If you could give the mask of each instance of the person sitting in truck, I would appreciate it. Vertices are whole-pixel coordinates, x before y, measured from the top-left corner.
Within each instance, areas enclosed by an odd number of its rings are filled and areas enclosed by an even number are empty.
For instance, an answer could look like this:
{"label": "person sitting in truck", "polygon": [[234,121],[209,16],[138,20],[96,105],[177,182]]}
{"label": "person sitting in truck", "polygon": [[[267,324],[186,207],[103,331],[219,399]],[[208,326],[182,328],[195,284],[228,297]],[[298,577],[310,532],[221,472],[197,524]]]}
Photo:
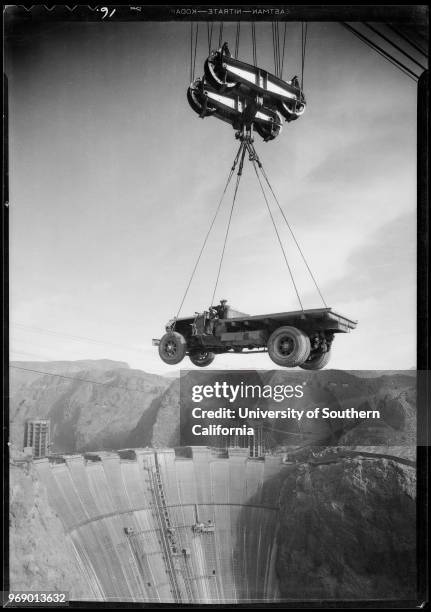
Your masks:
{"label": "person sitting in truck", "polygon": [[224,319],[226,316],[228,308],[226,299],[222,299],[221,301],[220,299],[220,304],[215,307],[214,307],[220,319]]}

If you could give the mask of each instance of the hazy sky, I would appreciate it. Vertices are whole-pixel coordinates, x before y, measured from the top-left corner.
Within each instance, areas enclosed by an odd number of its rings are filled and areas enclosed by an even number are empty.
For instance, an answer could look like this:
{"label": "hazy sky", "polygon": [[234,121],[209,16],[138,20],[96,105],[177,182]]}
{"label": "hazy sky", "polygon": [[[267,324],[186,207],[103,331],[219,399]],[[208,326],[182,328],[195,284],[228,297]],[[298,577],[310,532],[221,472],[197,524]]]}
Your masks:
{"label": "hazy sky", "polygon": [[[225,182],[237,145],[232,128],[214,118],[199,119],[185,100],[189,77],[189,23],[66,23],[28,31],[9,43],[6,66],[10,89],[10,256],[11,356],[12,360],[108,358],[126,361],[133,367],[162,373],[173,369],[161,362],[150,340],[162,335],[166,321],[175,314]],[[304,117],[284,128],[280,138],[266,144],[256,135],[256,147],[330,307],[360,321],[356,331],[336,336],[331,367],[351,369],[399,369],[415,366],[416,345],[416,84],[337,24],[310,23],[303,85],[308,104]],[[252,167],[247,164],[240,187],[217,298],[227,298],[236,309],[255,314],[297,309],[296,298]],[[207,307],[211,296],[230,202],[228,197],[182,312],[187,315]],[[281,232],[307,308],[322,305],[286,231]],[[288,24],[285,79],[300,72],[300,24]],[[217,356],[214,368],[274,367],[267,355]],[[258,65],[273,71],[271,24],[256,24]],[[195,73],[200,74],[208,50],[206,28],[201,27]],[[243,25],[239,57],[251,60],[250,26]],[[236,24],[225,24],[223,38],[234,46]]]}

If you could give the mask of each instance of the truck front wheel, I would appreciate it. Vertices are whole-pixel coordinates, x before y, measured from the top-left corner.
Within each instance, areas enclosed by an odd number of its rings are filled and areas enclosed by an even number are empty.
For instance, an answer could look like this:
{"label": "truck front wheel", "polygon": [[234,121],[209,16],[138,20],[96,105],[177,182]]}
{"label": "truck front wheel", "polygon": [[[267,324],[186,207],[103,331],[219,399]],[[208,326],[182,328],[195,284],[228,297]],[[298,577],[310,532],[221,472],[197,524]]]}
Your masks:
{"label": "truck front wheel", "polygon": [[189,357],[192,363],[199,367],[205,367],[209,365],[214,361],[215,355],[213,352],[209,352],[202,350],[195,350],[189,353]]}
{"label": "truck front wheel", "polygon": [[300,367],[306,370],[316,370],[323,369],[327,365],[329,361],[331,355],[329,351],[322,353],[320,352],[313,356],[309,357],[307,361],[300,365]]}
{"label": "truck front wheel", "polygon": [[159,357],[166,363],[172,365],[179,363],[185,356],[187,348],[186,338],[177,332],[170,331],[166,333],[161,339],[159,345]]}
{"label": "truck front wheel", "polygon": [[270,358],[278,365],[286,367],[295,367],[304,363],[307,359],[311,350],[309,337],[301,330],[292,326],[284,326],[275,330],[271,335],[268,341],[268,350]]}

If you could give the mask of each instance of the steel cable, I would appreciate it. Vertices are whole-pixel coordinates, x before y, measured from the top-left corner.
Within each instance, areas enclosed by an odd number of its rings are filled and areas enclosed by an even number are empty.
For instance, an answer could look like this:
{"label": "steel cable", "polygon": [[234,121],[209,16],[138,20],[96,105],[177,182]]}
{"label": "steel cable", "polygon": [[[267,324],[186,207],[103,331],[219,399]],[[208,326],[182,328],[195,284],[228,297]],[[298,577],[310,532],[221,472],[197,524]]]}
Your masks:
{"label": "steel cable", "polygon": [[[198,256],[194,266],[189,280],[185,291],[177,312],[175,319],[175,322],[178,318],[181,310],[188,293],[190,287],[202,255],[215,222],[219,212],[225,195],[234,173],[242,150],[243,144],[241,143],[235,158],[226,183],[217,207],[204,240]],[[173,327],[175,327],[175,323]]]}
{"label": "steel cable", "polygon": [[257,60],[256,41],[256,37],[255,24],[253,21],[251,24],[252,40],[252,44],[253,62],[254,66],[257,66]]}
{"label": "steel cable", "polygon": [[265,170],[258,157],[253,146],[253,154],[255,155],[258,166],[269,188],[280,211],[288,229],[292,237],[304,263],[316,288],[323,303],[326,308],[328,307],[318,284],[314,276],[302,250],[298,241],[279,201],[273,189]]}
{"label": "steel cable", "polygon": [[308,25],[306,22],[304,28],[304,23],[302,23],[302,32],[301,36],[302,46],[301,70],[301,91],[303,91],[304,73],[305,62],[305,58],[307,39],[307,33]]}
{"label": "steel cable", "polygon": [[239,185],[242,174],[244,159],[246,151],[246,146],[242,141],[240,148],[242,150],[240,164],[238,170],[236,183],[230,212],[226,231],[221,255],[218,270],[215,284],[210,304],[211,307],[214,303],[214,300],[219,280],[226,247],[228,237],[233,213],[234,209]]}
{"label": "steel cable", "polygon": [[192,82],[193,62],[193,22],[191,22],[190,25],[190,63],[189,78],[191,84]]}
{"label": "steel cable", "polygon": [[239,22],[237,23],[236,32],[235,47],[235,51],[234,56],[236,60],[238,57],[239,50],[240,30],[241,22]]}
{"label": "steel cable", "polygon": [[420,53],[425,57],[428,58],[428,54],[422,49],[414,42],[407,37],[406,35],[401,32],[395,27],[393,25],[387,24],[388,27],[403,40],[412,47]]}
{"label": "steel cable", "polygon": [[283,77],[284,66],[285,50],[286,36],[287,26],[287,22],[285,22],[284,28],[283,47],[282,57],[281,72],[280,78],[282,79]]}
{"label": "steel cable", "polygon": [[222,45],[223,27],[223,22],[220,22],[219,37],[219,49]]}
{"label": "steel cable", "polygon": [[197,52],[198,32],[199,28],[199,24],[196,24],[195,44],[194,53],[193,67],[192,76],[192,82],[194,81],[195,75],[196,56]]}
{"label": "steel cable", "polygon": [[213,31],[213,23],[211,23],[211,28],[210,25],[207,21],[207,28],[208,46],[208,51],[209,55],[211,52],[211,48]]}
{"label": "steel cable", "polygon": [[379,35],[384,41],[390,44],[397,50],[407,57],[411,61],[418,66],[423,70],[426,70],[426,67],[424,66],[412,56],[405,51],[395,43],[388,38],[374,27],[368,23],[365,23],[365,26],[375,33]]}
{"label": "steel cable", "polygon": [[249,149],[250,154],[252,163],[264,198],[275,232],[283,255],[286,263],[293,286],[295,290],[298,301],[300,305],[301,310],[304,310],[297,286],[294,279],[293,274],[284,249],[274,218],[259,175],[257,168],[257,163],[253,155],[254,152],[253,149]]}
{"label": "steel cable", "polygon": [[352,33],[363,42],[365,43],[392,64],[397,67],[410,78],[416,82],[419,76],[398,60],[394,58],[387,52],[374,43],[368,38],[355,29],[345,22],[340,22],[343,27],[344,27]]}
{"label": "steel cable", "polygon": [[276,38],[277,58],[277,77],[280,77],[281,65],[280,44],[279,25],[277,21],[275,25]]}

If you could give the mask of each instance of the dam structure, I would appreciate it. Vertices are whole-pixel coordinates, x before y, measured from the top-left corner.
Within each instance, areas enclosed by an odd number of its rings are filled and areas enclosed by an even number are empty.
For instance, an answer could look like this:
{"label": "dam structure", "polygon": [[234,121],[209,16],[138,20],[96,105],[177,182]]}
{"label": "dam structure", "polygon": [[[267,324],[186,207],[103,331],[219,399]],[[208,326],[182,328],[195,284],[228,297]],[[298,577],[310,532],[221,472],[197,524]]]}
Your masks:
{"label": "dam structure", "polygon": [[224,457],[205,447],[190,447],[176,452],[172,449],[131,449],[115,452],[98,452],[35,460],[34,465],[48,492],[49,502],[63,522],[66,534],[71,543],[85,583],[96,601],[203,603],[236,603],[280,601],[276,570],[279,499],[283,473],[286,469],[281,456],[267,455],[263,458],[250,458],[247,449],[229,449]]}

